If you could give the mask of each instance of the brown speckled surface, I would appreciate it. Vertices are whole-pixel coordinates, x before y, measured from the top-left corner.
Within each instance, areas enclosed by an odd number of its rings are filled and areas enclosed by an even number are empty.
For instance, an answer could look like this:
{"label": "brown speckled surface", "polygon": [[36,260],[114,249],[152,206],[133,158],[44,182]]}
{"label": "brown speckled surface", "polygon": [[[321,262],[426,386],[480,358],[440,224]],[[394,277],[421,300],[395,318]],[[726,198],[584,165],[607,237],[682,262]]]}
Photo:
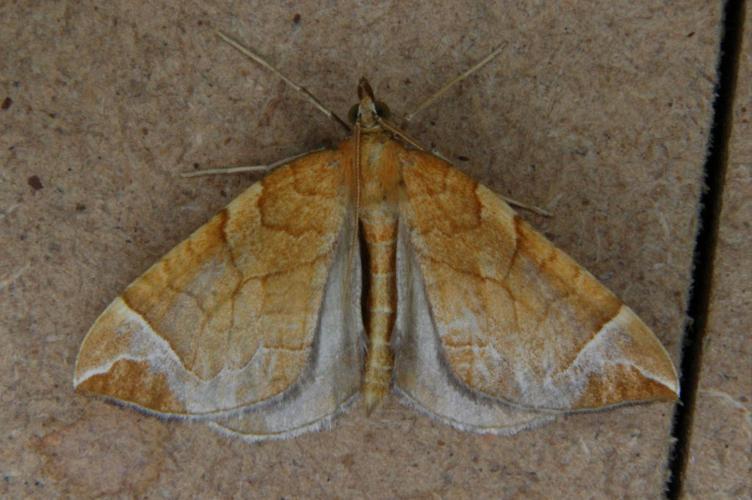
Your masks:
{"label": "brown speckled surface", "polygon": [[752,25],[752,11],[748,10],[738,73],[728,165],[726,174],[707,334],[704,340],[703,357],[685,481],[685,491],[688,498],[752,498],[752,336],[752,193],[752,37],[749,30]]}
{"label": "brown speckled surface", "polygon": [[673,406],[661,404],[569,417],[541,429],[505,438],[464,434],[427,419],[391,401],[368,419],[358,407],[337,421],[334,430],[255,446],[227,440],[202,425],[162,421],[72,393],[71,378],[77,349],[89,325],[124,286],[248,185],[253,175],[182,180],[177,173],[186,169],[272,161],[339,140],[342,132],[277,79],[216,39],[213,28],[226,30],[256,49],[343,116],[354,101],[355,81],[364,74],[394,111],[405,111],[502,42],[507,47],[495,62],[453,90],[414,121],[410,130],[423,144],[436,145],[462,169],[500,193],[553,210],[553,219],[523,214],[625,300],[653,328],[677,361],[684,320],[701,174],[710,120],[720,23],[720,6],[692,0],[673,3],[579,1],[520,7],[513,3],[441,2],[419,6],[400,1],[356,7],[347,2],[268,5],[264,2],[155,2],[4,3],[0,8],[0,228],[3,240],[0,264],[0,439],[0,495],[12,497],[131,495],[219,498],[233,496],[387,497],[658,496],[664,487]]}

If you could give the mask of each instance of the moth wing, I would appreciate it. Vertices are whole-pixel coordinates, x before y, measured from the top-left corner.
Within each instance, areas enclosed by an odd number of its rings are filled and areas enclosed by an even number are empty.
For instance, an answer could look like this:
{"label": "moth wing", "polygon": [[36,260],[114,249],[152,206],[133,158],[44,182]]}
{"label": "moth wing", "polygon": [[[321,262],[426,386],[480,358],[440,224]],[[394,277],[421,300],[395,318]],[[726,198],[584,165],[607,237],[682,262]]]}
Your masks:
{"label": "moth wing", "polygon": [[597,280],[525,222],[497,195],[431,154],[406,150],[401,161],[404,187],[399,213],[409,232],[409,244],[421,271],[432,318],[441,343],[443,359],[455,380],[470,392],[528,408],[562,411],[597,409],[623,403],[677,398],[678,384],[675,369],[661,343],[644,323]]}
{"label": "moth wing", "polygon": [[400,224],[397,242],[397,287],[398,303],[394,337],[395,341],[395,358],[394,381],[395,391],[403,402],[419,411],[461,430],[481,433],[512,434],[553,420],[555,416],[500,404],[472,393],[462,386],[452,374],[442,353],[443,349],[431,311],[422,274],[414,252],[410,251],[409,235],[405,225]]}
{"label": "moth wing", "polygon": [[99,317],[83,341],[76,364],[74,385],[77,389],[121,401],[158,414],[178,416],[222,415],[240,408],[278,401],[294,390],[316,363],[314,344],[320,336],[322,303],[338,243],[345,236],[347,197],[344,177],[345,165],[351,154],[345,149],[313,153],[278,169],[251,187],[133,282]]}
{"label": "moth wing", "polygon": [[[347,233],[341,238],[329,276],[321,309],[319,330],[326,334],[319,334],[312,348],[314,363],[308,376],[282,400],[272,405],[265,405],[233,417],[213,420],[209,425],[220,432],[251,442],[290,438],[306,432],[328,428],[332,420],[357,400],[360,386],[364,332],[360,299],[362,286],[360,256],[357,245],[357,238],[350,239],[356,226],[347,224]],[[351,240],[356,246],[351,251]]]}

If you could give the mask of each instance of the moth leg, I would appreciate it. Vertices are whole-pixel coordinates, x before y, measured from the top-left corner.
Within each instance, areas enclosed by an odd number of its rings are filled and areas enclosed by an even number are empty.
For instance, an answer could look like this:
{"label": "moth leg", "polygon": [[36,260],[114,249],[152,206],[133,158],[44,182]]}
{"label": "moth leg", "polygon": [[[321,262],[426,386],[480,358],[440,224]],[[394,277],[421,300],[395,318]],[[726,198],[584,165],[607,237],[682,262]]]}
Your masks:
{"label": "moth leg", "polygon": [[[552,217],[552,214],[546,210],[536,206],[523,203],[509,197],[500,194],[495,192],[496,195],[508,204],[515,207],[522,209],[527,210],[542,216],[547,217]],[[448,163],[452,164],[453,162],[436,149],[431,150],[431,154],[440,158]]]}
{"label": "moth leg", "polygon": [[267,165],[252,165],[232,167],[224,167],[184,172],[180,174],[181,177],[186,178],[209,175],[219,175],[240,173],[253,172],[267,172],[272,170],[277,167],[284,165],[311,153],[323,151],[326,148],[320,148],[315,150],[291,156]]}
{"label": "moth leg", "polygon": [[[536,206],[523,203],[506,196],[502,195],[498,193],[495,193],[496,195],[508,204],[515,207],[522,209],[527,210],[542,216],[547,217],[552,217],[552,214],[546,210]],[[448,163],[452,164],[453,162],[436,149],[431,150],[431,154],[440,158]]]}
{"label": "moth leg", "polygon": [[518,201],[495,192],[496,195],[508,204],[516,207],[522,209],[527,210],[542,216],[547,217],[552,217],[552,214],[548,211],[542,208],[538,207],[534,205],[529,205]]}
{"label": "moth leg", "polygon": [[260,56],[241,44],[230,36],[220,31],[216,31],[216,34],[224,41],[247,57],[270,71],[280,78],[294,89],[304,95],[308,101],[312,103],[315,107],[333,121],[350,133],[351,127],[335,113],[324,106],[312,93],[302,86],[290,79]]}

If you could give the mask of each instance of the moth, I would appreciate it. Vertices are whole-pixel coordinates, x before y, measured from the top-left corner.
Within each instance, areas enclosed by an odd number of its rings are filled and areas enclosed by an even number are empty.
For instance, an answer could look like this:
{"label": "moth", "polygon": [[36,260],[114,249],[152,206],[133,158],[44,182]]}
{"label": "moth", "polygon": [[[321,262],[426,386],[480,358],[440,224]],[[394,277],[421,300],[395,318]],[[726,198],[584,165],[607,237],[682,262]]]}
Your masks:
{"label": "moth", "polygon": [[554,419],[558,414],[605,409],[623,404],[676,399],[679,390],[676,372],[663,346],[649,328],[625,305],[591,275],[524,221],[504,200],[439,157],[425,151],[385,118],[366,79],[360,81],[353,134],[334,149],[318,151],[296,158],[253,185],[140,276],[104,310],[83,340],[75,367],[75,389],[112,399],[160,416],[206,420],[215,428],[250,441],[285,438],[324,427],[361,397],[369,414],[391,390],[408,405],[457,429],[482,433],[510,434]]}

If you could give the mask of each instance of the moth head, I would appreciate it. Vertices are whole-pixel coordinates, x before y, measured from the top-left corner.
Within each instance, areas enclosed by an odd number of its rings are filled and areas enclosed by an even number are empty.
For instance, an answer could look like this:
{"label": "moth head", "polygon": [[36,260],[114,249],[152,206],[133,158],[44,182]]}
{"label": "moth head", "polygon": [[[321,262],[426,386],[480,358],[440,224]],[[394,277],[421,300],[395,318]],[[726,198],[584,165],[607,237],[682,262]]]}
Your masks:
{"label": "moth head", "polygon": [[373,93],[372,89],[365,77],[361,77],[357,90],[359,102],[351,107],[348,113],[348,118],[351,123],[360,123],[364,129],[370,129],[378,126],[378,117],[383,118],[388,118],[390,114],[388,106],[384,103],[375,99]]}

